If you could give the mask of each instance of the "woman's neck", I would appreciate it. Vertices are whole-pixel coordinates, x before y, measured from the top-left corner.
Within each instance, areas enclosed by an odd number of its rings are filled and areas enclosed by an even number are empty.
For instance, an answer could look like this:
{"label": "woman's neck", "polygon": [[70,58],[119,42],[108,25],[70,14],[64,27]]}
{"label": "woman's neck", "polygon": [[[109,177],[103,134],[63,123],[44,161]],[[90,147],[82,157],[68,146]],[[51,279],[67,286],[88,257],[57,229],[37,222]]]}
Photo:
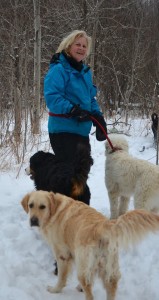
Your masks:
{"label": "woman's neck", "polygon": [[81,61],[79,62],[77,61],[67,53],[65,53],[67,52],[63,50],[62,53],[69,63],[73,68],[80,72],[83,68],[83,62]]}

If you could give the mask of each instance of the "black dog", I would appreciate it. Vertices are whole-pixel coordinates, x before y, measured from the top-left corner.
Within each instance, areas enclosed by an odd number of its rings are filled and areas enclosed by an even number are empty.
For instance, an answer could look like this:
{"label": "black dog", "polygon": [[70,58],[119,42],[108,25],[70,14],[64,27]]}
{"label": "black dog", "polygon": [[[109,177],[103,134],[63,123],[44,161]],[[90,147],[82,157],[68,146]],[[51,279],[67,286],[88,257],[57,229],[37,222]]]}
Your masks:
{"label": "black dog", "polygon": [[158,122],[158,115],[155,113],[154,112],[151,116],[152,122],[152,126],[151,126],[153,133],[154,137],[154,141],[157,142],[157,136]]}
{"label": "black dog", "polygon": [[33,155],[30,159],[30,166],[25,170],[27,174],[32,176],[30,178],[34,180],[35,188],[38,190],[52,191],[56,193],[60,193],[68,196],[73,198],[73,199],[81,201],[89,205],[90,201],[90,192],[89,188],[86,183],[88,178],[89,171],[93,163],[93,160],[90,154],[90,150],[86,147],[82,145],[79,145],[76,153],[75,160],[70,163],[62,161],[57,160],[55,155],[48,152],[39,151]]}

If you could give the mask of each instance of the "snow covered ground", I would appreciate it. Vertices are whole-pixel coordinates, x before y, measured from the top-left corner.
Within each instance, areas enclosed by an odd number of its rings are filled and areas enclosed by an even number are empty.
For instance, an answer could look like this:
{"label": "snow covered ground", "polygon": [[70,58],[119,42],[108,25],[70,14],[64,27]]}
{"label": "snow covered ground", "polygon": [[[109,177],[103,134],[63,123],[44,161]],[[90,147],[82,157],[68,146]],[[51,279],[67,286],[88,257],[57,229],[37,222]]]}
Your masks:
{"label": "snow covered ground", "polygon": [[[25,163],[20,170],[18,178],[15,169],[8,172],[0,173],[0,237],[0,300],[66,300],[84,300],[84,295],[76,290],[77,281],[75,269],[68,281],[68,284],[61,294],[51,294],[47,292],[46,285],[54,285],[58,279],[53,273],[53,259],[51,251],[47,244],[43,241],[36,228],[30,228],[27,215],[24,211],[20,203],[24,195],[34,189],[33,182],[25,174],[24,170],[26,166]],[[146,239],[137,246],[127,252],[121,250],[120,257],[120,264],[122,277],[119,284],[116,300],[159,300],[159,291],[158,287],[159,263],[158,255],[159,251],[159,233],[155,235],[149,234]],[[89,184],[92,196],[91,201],[91,205],[108,217],[110,214],[108,197],[104,182],[105,149],[104,148],[105,142],[100,142],[96,141],[95,136],[91,135],[92,154],[94,161],[89,178]],[[130,153],[135,156],[149,161],[155,164],[156,160],[156,151],[153,145],[153,138],[151,130],[147,129],[146,120],[139,120],[131,121],[131,127],[128,131],[131,135],[126,137],[129,143],[130,149]],[[93,290],[95,300],[105,299],[105,292],[99,280],[97,278]],[[120,124],[120,129],[126,132],[126,128]],[[46,124],[44,124],[44,129],[47,136]],[[41,143],[40,150],[44,149],[44,145]],[[133,202],[131,201],[130,209],[133,209]],[[144,145],[146,150],[140,153]]]}

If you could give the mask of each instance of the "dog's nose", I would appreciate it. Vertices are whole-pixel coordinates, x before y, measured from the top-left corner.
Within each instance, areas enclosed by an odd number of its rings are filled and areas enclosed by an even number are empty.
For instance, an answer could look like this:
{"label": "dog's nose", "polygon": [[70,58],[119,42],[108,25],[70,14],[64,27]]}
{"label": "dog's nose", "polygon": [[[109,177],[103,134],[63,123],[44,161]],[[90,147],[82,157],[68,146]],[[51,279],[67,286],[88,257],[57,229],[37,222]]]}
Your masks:
{"label": "dog's nose", "polygon": [[38,218],[34,216],[34,218],[33,216],[30,220],[30,225],[33,226],[39,226],[39,222]]}

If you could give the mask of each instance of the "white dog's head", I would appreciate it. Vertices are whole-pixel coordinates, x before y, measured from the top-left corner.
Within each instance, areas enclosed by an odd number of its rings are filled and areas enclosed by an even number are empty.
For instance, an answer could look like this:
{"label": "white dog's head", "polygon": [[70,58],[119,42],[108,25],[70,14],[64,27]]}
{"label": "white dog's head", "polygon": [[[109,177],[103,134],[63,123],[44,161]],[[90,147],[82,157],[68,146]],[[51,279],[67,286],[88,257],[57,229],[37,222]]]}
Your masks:
{"label": "white dog's head", "polygon": [[[113,135],[109,135],[109,138],[112,143],[113,147],[117,148],[118,149],[122,149],[119,151],[123,151],[128,153],[129,150],[128,143],[124,136],[112,134]],[[112,148],[110,146],[108,141],[106,141],[106,155],[110,154],[111,152],[112,154]]]}

